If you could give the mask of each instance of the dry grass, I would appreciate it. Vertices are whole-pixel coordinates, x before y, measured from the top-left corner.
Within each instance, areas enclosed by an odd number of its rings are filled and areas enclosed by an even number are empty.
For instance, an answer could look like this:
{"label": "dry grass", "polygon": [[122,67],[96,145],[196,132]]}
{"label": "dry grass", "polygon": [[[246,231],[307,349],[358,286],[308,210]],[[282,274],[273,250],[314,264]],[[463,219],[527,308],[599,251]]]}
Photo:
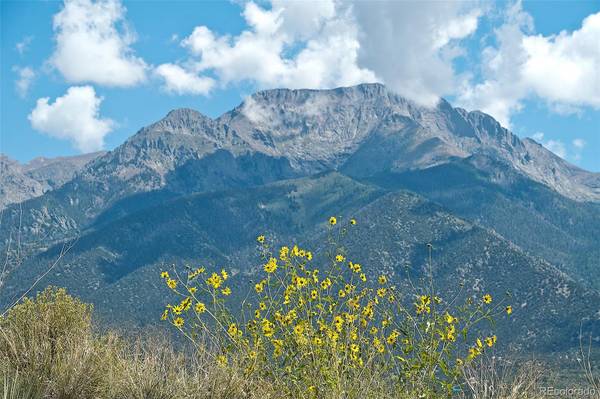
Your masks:
{"label": "dry grass", "polygon": [[[233,361],[227,368],[219,366],[208,356],[189,357],[177,351],[168,339],[154,336],[131,341],[113,333],[93,334],[91,322],[91,307],[69,296],[62,290],[47,290],[34,300],[27,300],[13,309],[0,323],[0,399],[165,399],[284,398],[285,389],[274,381],[257,377],[245,378]],[[540,380],[545,371],[539,365],[532,363],[516,366],[493,359],[483,358],[465,369],[464,393],[457,393],[456,398],[497,399],[532,399],[543,398],[540,392]],[[352,384],[360,396],[348,391],[348,386],[320,395],[323,399],[362,398],[395,398],[399,399],[430,398],[420,395],[418,387],[410,391],[389,381],[371,378],[367,371],[362,379]],[[592,382],[599,383],[591,369]]]}
{"label": "dry grass", "polygon": [[547,371],[538,363],[531,361],[524,363],[520,365],[516,365],[512,362],[489,357],[484,358],[464,368],[465,383],[467,390],[467,396],[476,399],[540,399],[544,397],[541,388],[541,382]]}

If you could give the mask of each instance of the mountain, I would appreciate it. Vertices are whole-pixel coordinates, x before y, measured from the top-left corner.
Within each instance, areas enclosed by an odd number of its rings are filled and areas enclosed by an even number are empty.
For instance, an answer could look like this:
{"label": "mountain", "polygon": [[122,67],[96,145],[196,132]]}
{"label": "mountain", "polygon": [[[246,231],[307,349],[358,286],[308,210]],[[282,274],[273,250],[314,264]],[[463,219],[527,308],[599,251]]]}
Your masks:
{"label": "mountain", "polygon": [[[252,188],[188,195],[136,212],[83,234],[73,248],[45,279],[46,283],[69,287],[69,291],[94,304],[100,318],[114,324],[128,322],[132,318],[142,325],[155,322],[168,295],[159,277],[160,271],[172,264],[226,266],[233,268],[233,283],[237,290],[248,289],[260,262],[254,238],[264,232],[280,244],[290,243],[300,236],[303,244],[316,249],[323,245],[326,235],[324,225],[329,215],[352,214],[360,221],[343,242],[350,250],[350,256],[374,274],[384,273],[403,285],[408,271],[415,280],[425,275],[426,243],[432,243],[435,249],[435,282],[443,294],[458,293],[464,285],[476,296],[490,291],[499,300],[510,287],[515,314],[498,332],[519,347],[540,350],[561,350],[577,344],[579,330],[572,328],[591,315],[600,316],[600,294],[586,289],[544,260],[533,257],[499,236],[449,213],[440,206],[409,192],[383,190],[373,185],[366,185],[334,172],[304,178],[288,180]],[[22,281],[31,281],[46,271],[62,248],[60,244],[29,260],[12,274],[5,284],[3,297],[12,299],[19,295]],[[587,320],[585,330],[600,331],[600,320]],[[401,292],[411,292],[407,284]],[[526,329],[514,328],[525,324]]]}
{"label": "mountain", "polygon": [[[36,202],[27,203],[23,212],[11,212],[9,225],[15,225],[17,216],[25,226],[36,225],[29,236],[53,239],[78,232],[115,203],[133,195],[167,188],[177,194],[224,188],[220,174],[235,170],[244,162],[260,162],[264,169],[276,169],[274,176],[265,176],[265,181],[301,176],[327,170],[339,170],[353,177],[362,178],[385,171],[395,172],[427,168],[478,154],[487,158],[504,160],[518,173],[547,186],[562,195],[580,201],[598,201],[598,175],[580,170],[559,159],[543,148],[528,141],[522,141],[502,127],[488,115],[452,107],[444,100],[434,109],[420,107],[388,90],[380,84],[366,84],[353,87],[330,90],[271,90],[257,93],[233,110],[214,120],[192,110],[182,109],[173,111],[162,120],[141,130],[118,148],[96,159],[68,184]],[[258,176],[238,176],[237,171],[229,178],[241,186],[262,183]],[[193,170],[201,170],[200,178],[188,179]]]}
{"label": "mountain", "polygon": [[104,154],[104,152],[97,152],[78,156],[49,158],[37,157],[24,165],[17,162],[0,153],[0,210],[10,204],[17,203],[40,196],[46,192],[57,188],[73,178],[76,173],[92,160]]}
{"label": "mountain", "polygon": [[[491,290],[497,295],[512,289],[516,306],[524,310],[514,323],[527,329],[522,333],[511,327],[505,332],[523,347],[551,350],[574,344],[582,319],[593,334],[600,336],[598,300],[600,244],[594,238],[600,235],[600,175],[581,170],[561,159],[531,140],[518,138],[485,113],[454,108],[443,99],[435,108],[420,107],[375,83],[331,90],[269,90],[254,94],[236,108],[213,120],[191,109],[172,110],[164,119],[140,130],[119,147],[93,159],[70,180],[40,196],[6,208],[0,231],[1,248],[8,256],[0,296],[0,303],[8,304],[39,276],[47,273],[41,283],[63,285],[95,305],[106,321],[133,319],[142,324],[152,322],[162,302],[157,271],[168,264],[205,263],[234,266],[238,284],[253,278],[255,236],[263,230],[280,242],[292,239],[317,246],[328,215],[356,215],[361,221],[353,247],[362,249],[363,263],[375,270],[388,270],[402,285],[407,264],[419,275],[426,243],[433,243],[438,257],[441,287],[454,287],[459,282],[478,291]],[[71,247],[60,263],[49,270],[65,245]]]}
{"label": "mountain", "polygon": [[38,181],[26,175],[18,162],[0,154],[0,209],[4,209],[7,205],[24,201],[28,199],[40,196],[44,193],[43,185]]}
{"label": "mountain", "polygon": [[510,166],[503,162],[475,157],[470,157],[462,160],[421,170],[416,170],[399,173],[384,173],[370,177],[369,181],[389,189],[406,189],[420,194],[442,205],[458,216],[473,221],[494,231],[533,254],[548,260],[584,284],[600,289],[600,246],[597,239],[600,235],[600,202],[579,202],[563,196],[547,186],[530,180],[514,171]]}

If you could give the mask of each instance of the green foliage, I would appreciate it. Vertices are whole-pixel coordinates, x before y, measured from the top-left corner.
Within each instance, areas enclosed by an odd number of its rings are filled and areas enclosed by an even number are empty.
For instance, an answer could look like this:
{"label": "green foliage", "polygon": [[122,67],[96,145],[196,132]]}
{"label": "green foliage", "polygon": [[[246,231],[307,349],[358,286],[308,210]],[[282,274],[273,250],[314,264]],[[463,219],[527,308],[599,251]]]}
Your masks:
{"label": "green foliage", "polygon": [[92,307],[68,295],[65,290],[49,287],[32,299],[28,298],[10,310],[5,318],[0,321],[0,356],[3,368],[18,372],[22,378],[44,387],[54,398],[93,398],[102,388],[103,378],[107,365],[102,360],[103,352],[97,348],[91,334],[91,319]]}

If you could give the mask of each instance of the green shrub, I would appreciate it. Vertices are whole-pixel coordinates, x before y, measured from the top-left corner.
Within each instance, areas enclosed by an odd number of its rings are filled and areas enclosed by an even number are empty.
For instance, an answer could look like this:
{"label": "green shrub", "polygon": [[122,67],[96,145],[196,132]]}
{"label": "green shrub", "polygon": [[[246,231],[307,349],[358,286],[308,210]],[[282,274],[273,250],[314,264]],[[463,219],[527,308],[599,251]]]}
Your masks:
{"label": "green shrub", "polygon": [[98,344],[93,338],[91,332],[91,323],[92,307],[68,295],[64,289],[49,287],[33,299],[27,298],[20,304],[14,306],[0,322],[0,355],[4,368],[18,372],[22,378],[34,385],[41,385],[52,398],[95,398],[103,388],[104,376],[107,365],[102,358],[104,354]]}

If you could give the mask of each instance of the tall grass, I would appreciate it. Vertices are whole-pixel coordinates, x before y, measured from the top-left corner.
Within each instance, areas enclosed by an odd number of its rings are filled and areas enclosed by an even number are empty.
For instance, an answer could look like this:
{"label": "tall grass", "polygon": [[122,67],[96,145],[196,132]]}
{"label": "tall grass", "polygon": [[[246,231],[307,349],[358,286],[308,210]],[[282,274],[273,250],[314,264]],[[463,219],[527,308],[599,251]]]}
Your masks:
{"label": "tall grass", "polygon": [[[14,307],[0,322],[0,399],[160,399],[293,398],[285,394],[286,388],[267,378],[248,378],[239,371],[234,357],[227,367],[218,365],[212,357],[199,355],[192,357],[174,349],[176,345],[167,338],[154,336],[130,340],[111,332],[100,335],[94,333],[91,321],[92,308],[70,296],[62,289],[48,288],[36,297]],[[540,377],[548,371],[536,364],[511,365],[484,357],[464,369],[465,392],[454,395],[458,398],[496,399],[541,399]],[[371,379],[368,371],[354,384],[363,386],[361,393],[364,398],[394,398],[398,399],[431,398],[402,390],[384,381]],[[342,392],[332,392],[319,396],[325,398],[347,398]],[[590,371],[592,378],[598,378]]]}
{"label": "tall grass", "polygon": [[234,372],[217,367],[207,358],[198,357],[188,358],[173,349],[174,345],[166,338],[140,338],[132,342],[113,333],[98,335],[93,333],[91,319],[92,307],[68,295],[64,289],[48,288],[34,299],[28,299],[13,308],[0,322],[0,392],[5,399],[47,398],[66,399],[154,399],[191,398],[244,398],[275,397],[274,389],[264,381],[247,381]]}

